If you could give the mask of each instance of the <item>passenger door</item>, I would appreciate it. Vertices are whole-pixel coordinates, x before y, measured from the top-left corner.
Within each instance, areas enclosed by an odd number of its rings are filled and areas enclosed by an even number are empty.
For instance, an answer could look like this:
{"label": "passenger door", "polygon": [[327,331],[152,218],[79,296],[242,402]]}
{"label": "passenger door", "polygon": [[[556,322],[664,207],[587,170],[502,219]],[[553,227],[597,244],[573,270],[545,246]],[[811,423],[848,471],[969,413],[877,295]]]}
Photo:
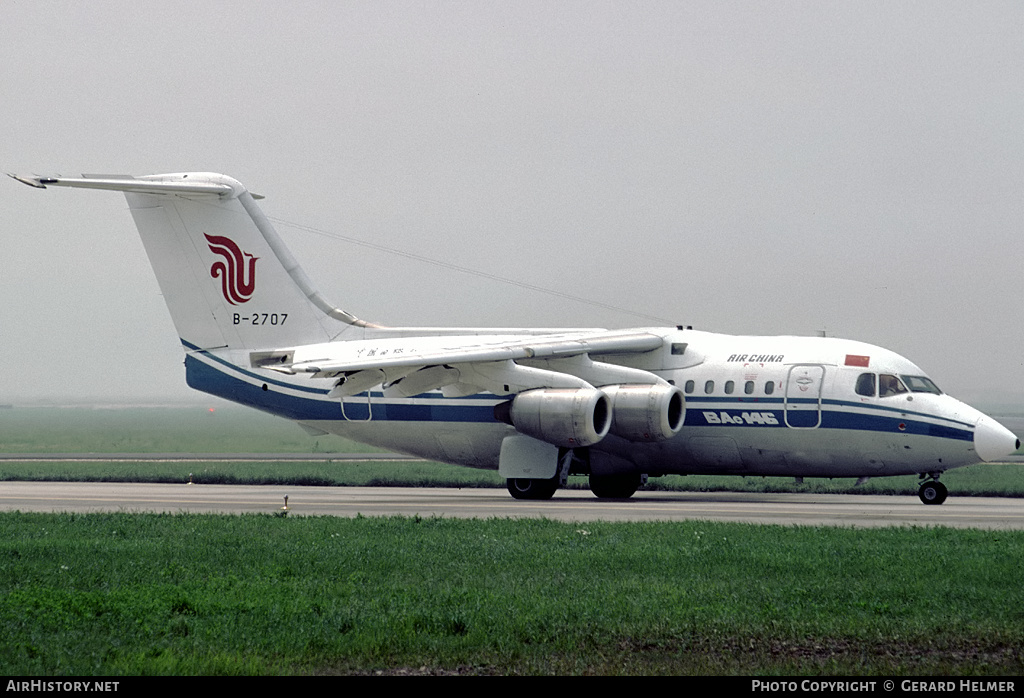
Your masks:
{"label": "passenger door", "polygon": [[790,367],[787,377],[784,404],[785,423],[788,427],[798,429],[816,429],[821,423],[821,401],[825,370],[825,366],[814,364],[797,364]]}

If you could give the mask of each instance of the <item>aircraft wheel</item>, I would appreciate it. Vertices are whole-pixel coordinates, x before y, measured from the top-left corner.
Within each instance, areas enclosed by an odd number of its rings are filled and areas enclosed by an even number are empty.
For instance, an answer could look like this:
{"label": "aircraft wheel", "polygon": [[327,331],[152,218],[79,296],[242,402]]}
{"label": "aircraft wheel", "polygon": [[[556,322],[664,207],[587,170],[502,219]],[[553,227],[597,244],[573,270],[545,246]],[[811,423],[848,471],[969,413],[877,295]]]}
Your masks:
{"label": "aircraft wheel", "polygon": [[557,478],[547,479],[508,478],[507,481],[507,489],[513,498],[525,500],[546,500],[552,498],[559,485]]}
{"label": "aircraft wheel", "polygon": [[636,473],[625,473],[619,474],[598,476],[590,475],[589,482],[592,493],[599,498],[625,499],[631,497],[636,491],[640,485],[642,476]]}
{"label": "aircraft wheel", "polygon": [[919,497],[924,504],[929,505],[941,505],[946,499],[948,495],[948,490],[943,484],[936,480],[923,483],[919,490]]}

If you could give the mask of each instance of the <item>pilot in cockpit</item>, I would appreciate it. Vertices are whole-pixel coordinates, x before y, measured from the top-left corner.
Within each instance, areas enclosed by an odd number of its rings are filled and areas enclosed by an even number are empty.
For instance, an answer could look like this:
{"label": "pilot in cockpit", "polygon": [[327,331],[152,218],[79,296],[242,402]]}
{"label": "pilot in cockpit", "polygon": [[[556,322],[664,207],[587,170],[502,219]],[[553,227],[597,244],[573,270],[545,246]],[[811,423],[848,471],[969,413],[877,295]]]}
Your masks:
{"label": "pilot in cockpit", "polygon": [[901,393],[905,391],[899,380],[895,375],[887,374],[881,374],[879,377],[879,397],[887,397]]}

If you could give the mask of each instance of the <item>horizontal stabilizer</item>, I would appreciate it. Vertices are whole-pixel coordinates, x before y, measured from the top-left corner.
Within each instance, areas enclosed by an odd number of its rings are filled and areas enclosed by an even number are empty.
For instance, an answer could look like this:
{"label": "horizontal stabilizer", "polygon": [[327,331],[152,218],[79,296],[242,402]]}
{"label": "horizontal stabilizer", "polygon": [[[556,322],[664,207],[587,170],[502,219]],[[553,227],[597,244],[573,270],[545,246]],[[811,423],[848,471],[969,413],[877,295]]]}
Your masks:
{"label": "horizontal stabilizer", "polygon": [[11,177],[27,185],[44,189],[50,186],[58,186],[107,190],[136,193],[151,194],[203,195],[226,196],[236,195],[241,192],[227,183],[204,181],[193,182],[149,180],[145,178],[137,178],[129,176],[93,176],[78,178],[49,177],[18,175],[8,173]]}

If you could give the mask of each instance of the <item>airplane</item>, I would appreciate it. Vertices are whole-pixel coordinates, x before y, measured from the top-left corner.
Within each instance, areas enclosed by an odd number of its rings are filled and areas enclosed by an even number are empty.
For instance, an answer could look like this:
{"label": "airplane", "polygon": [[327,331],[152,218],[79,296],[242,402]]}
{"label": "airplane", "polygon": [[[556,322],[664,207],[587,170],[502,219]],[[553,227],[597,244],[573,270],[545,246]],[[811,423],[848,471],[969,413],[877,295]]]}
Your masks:
{"label": "airplane", "polygon": [[142,176],[86,175],[76,178],[9,175],[35,188],[56,186],[123,191],[183,346],[186,382],[192,388],[295,421],[313,435],[332,434],[435,461],[499,471],[514,499],[549,500],[570,476],[587,475],[597,498],[627,499],[651,477],[676,474],[857,478],[918,474],[923,504],[943,504],[949,491],[938,479],[946,470],[1005,457],[1021,447],[1019,439],[996,420],[942,392],[923,370],[902,356],[876,345],[832,337],[734,336],[675,326],[616,330],[388,327],[365,321],[327,301],[315,287],[246,188],[234,178],[214,173],[174,173]]}

